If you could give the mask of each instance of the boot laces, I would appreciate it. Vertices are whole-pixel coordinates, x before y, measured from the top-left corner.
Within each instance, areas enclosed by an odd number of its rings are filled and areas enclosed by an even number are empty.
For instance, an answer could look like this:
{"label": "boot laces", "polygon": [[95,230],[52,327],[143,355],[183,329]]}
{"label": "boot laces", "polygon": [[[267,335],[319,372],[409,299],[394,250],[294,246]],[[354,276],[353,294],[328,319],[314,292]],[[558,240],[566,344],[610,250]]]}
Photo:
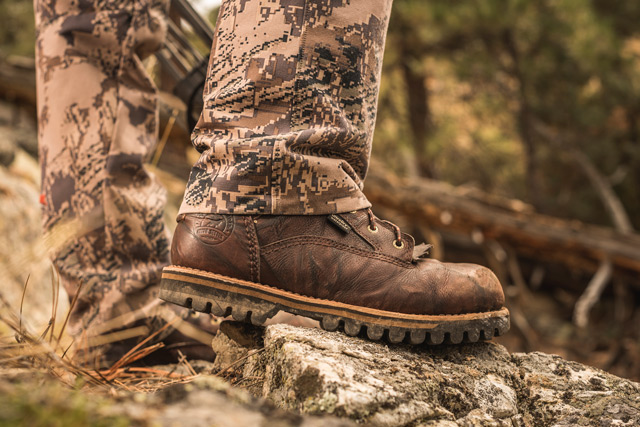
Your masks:
{"label": "boot laces", "polygon": [[375,221],[380,221],[387,224],[391,226],[395,232],[396,238],[393,242],[394,247],[400,249],[404,247],[404,241],[403,243],[400,227],[399,227],[391,222],[386,220],[381,220],[375,217],[371,209],[368,207],[367,212],[369,220],[368,230],[374,233],[378,231],[378,227]]}

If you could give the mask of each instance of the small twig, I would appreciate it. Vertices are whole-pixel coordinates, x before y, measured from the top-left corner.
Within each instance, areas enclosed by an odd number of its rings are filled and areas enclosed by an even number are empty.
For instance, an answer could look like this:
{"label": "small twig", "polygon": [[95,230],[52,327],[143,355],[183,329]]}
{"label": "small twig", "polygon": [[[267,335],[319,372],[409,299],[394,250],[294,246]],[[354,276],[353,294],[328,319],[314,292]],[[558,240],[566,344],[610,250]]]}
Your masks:
{"label": "small twig", "polygon": [[[522,297],[524,292],[528,292],[528,288],[522,274],[514,252],[504,248],[501,244],[493,240],[483,242],[482,246],[490,266],[496,274],[503,286],[507,285],[507,279],[510,277],[514,283],[508,289],[514,286],[519,291],[517,296]],[[537,338],[537,333],[532,327],[521,308],[520,299],[515,298],[509,306],[514,327],[519,332],[523,339],[527,350],[534,348]],[[506,296],[509,297],[508,291]]]}
{"label": "small twig", "polygon": [[[92,372],[94,373],[107,384],[110,385],[111,385],[112,381],[104,376],[99,370],[96,370]],[[91,377],[93,378],[92,375]]]}
{"label": "small twig", "polygon": [[57,313],[59,298],[60,282],[59,275],[54,285],[55,274],[55,270],[53,265],[51,269],[52,271],[52,293],[53,301],[52,306],[51,329],[49,340],[50,344],[53,341],[57,316]]}
{"label": "small twig", "polygon": [[529,295],[529,286],[526,281],[523,274],[518,261],[518,257],[516,252],[513,248],[506,246],[507,258],[507,266],[509,274],[512,279],[518,290],[518,298],[522,299]]}
{"label": "small twig", "polygon": [[90,349],[116,342],[121,342],[133,338],[139,337],[144,335],[148,335],[149,331],[149,327],[144,325],[137,326],[124,329],[113,332],[92,336],[87,338],[87,343]]}
{"label": "small twig", "polygon": [[130,388],[123,383],[117,379],[116,380],[115,378],[114,383],[123,388],[127,391],[130,392],[132,392],[131,388]]}
{"label": "small twig", "polygon": [[534,130],[541,136],[549,141],[557,148],[567,151],[572,157],[575,162],[581,169],[591,183],[595,192],[599,197],[610,216],[616,230],[625,234],[631,234],[634,230],[631,222],[622,202],[613,189],[610,181],[607,180],[596,167],[587,155],[572,144],[570,137],[559,133],[541,121],[534,122]]}
{"label": "small twig", "polygon": [[72,313],[73,309],[77,302],[79,298],[79,296],[84,285],[84,281],[81,281],[76,293],[73,298],[64,321],[60,332],[57,339],[57,345],[59,345],[60,341],[65,330],[70,317]]}
{"label": "small twig", "polygon": [[574,148],[571,153],[576,163],[580,166],[587,177],[591,182],[597,194],[600,198],[605,208],[609,213],[616,230],[622,233],[627,234],[633,233],[634,229],[627,213],[620,199],[615,192],[608,181],[602,175],[585,153]]}
{"label": "small twig", "polygon": [[575,305],[573,319],[575,325],[580,328],[584,328],[588,325],[589,317],[589,312],[593,306],[597,303],[606,285],[607,285],[611,278],[613,269],[611,260],[607,257],[601,264],[585,290],[578,300]]}
{"label": "small twig", "polygon": [[187,357],[179,350],[177,350],[179,357],[179,363],[183,363],[186,367],[189,372],[194,376],[198,375],[197,374],[187,359]]}
{"label": "small twig", "polygon": [[70,350],[75,342],[75,338],[73,338],[72,341],[67,348],[66,348],[61,356],[61,359],[65,359],[64,358],[69,350]]}
{"label": "small twig", "polygon": [[236,366],[250,357],[251,357],[261,352],[265,351],[268,347],[268,346],[263,347],[263,348],[251,351],[245,356],[235,361],[217,373],[217,375],[221,375],[232,368]]}
{"label": "small twig", "polygon": [[20,306],[19,313],[19,333],[22,333],[22,324],[23,312],[23,308],[26,292],[30,277],[30,273],[25,282],[25,284],[23,288],[23,293],[22,293]]}
{"label": "small twig", "polygon": [[[164,326],[153,333],[135,346],[131,349],[117,361],[114,364],[109,370],[114,370],[131,362],[127,359],[131,358],[138,350],[152,339],[171,326],[172,322],[167,322]],[[151,347],[158,347],[157,343],[156,345]]]}
{"label": "small twig", "polygon": [[[163,371],[158,369],[141,367],[133,367],[129,368],[130,372],[153,373],[159,375],[163,378],[171,378],[182,379],[187,378],[187,376],[172,372],[168,371]],[[194,376],[198,376],[195,373]]]}
{"label": "small twig", "polygon": [[515,303],[510,306],[513,321],[519,330],[525,341],[527,351],[536,348],[537,334],[526,317],[521,307],[521,303],[527,299],[530,295],[529,288],[525,280],[519,265],[516,252],[511,248],[507,248],[507,264],[511,279],[517,288],[518,292]]}
{"label": "small twig", "polygon": [[152,161],[151,165],[156,167],[162,154],[172,129],[176,121],[176,119],[179,113],[177,109],[173,109],[172,114],[167,123],[164,130],[161,138],[159,142]]}
{"label": "small twig", "polygon": [[55,281],[54,268],[52,264],[51,269],[51,286],[52,298],[51,311],[52,309],[51,315],[47,329],[43,334],[42,338],[46,338],[46,333],[49,329],[51,332],[49,339],[50,344],[53,338],[55,323],[55,311],[56,303],[55,298],[56,300],[55,289]]}
{"label": "small twig", "polygon": [[52,319],[50,319],[47,326],[38,339],[41,340],[45,340],[46,338],[46,336],[52,328]]}

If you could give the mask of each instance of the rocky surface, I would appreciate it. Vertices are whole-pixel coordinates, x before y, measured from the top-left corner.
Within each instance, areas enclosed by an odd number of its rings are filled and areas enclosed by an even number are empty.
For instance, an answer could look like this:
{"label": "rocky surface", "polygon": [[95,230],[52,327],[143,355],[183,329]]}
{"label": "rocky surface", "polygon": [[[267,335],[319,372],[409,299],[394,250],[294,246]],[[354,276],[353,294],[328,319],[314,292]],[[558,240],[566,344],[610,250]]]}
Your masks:
{"label": "rocky surface", "polygon": [[[178,382],[172,385],[164,386],[153,392],[135,392],[112,388],[106,393],[100,389],[91,391],[71,389],[45,374],[31,370],[0,370],[0,425],[7,426],[29,425],[100,426],[122,426],[127,425],[150,426],[230,427],[245,426],[284,427],[326,427],[355,426],[353,422],[335,417],[304,415],[281,409],[269,402],[255,397],[215,376],[202,375],[187,383]],[[176,372],[175,367],[164,367]]]}
{"label": "rocky surface", "polygon": [[[321,417],[298,414],[280,409],[268,402],[256,398],[241,390],[236,389],[217,377],[203,376],[188,384],[177,384],[152,395],[145,394],[124,413],[132,420],[141,409],[155,412],[150,418],[162,425],[171,426],[181,425],[198,426],[280,426],[284,427],[293,426],[315,427],[350,426],[354,423],[334,417]],[[123,413],[118,409],[119,415]]]}
{"label": "rocky surface", "polygon": [[[312,329],[273,324],[265,329],[225,322],[212,345],[219,356],[194,382],[175,384],[154,393],[121,392],[102,398],[66,388],[59,383],[35,376],[32,369],[13,377],[0,364],[0,424],[19,424],[30,416],[45,424],[70,416],[68,425],[84,425],[99,419],[106,425],[129,423],[144,425],[310,425],[352,425],[356,422],[373,425],[452,426],[475,426],[602,425],[631,426],[640,425],[640,385],[593,368],[543,353],[509,354],[504,347],[490,343],[435,348],[394,346]],[[0,275],[3,279],[0,294],[14,312],[18,312],[26,278],[30,275],[23,313],[26,323],[32,325],[34,331],[42,330],[51,316],[52,298],[51,266],[41,237],[37,162],[31,157],[35,149],[34,126],[21,125],[13,111],[0,102]],[[58,317],[63,318],[68,306],[66,295],[60,290]],[[233,380],[238,387],[210,375],[209,370]],[[246,387],[252,394],[268,399],[272,405],[237,388]],[[78,413],[87,421],[78,423]]]}
{"label": "rocky surface", "polygon": [[218,369],[234,369],[237,376],[253,380],[249,388],[253,393],[269,399],[281,408],[309,414],[329,414],[372,425],[469,426],[607,425],[626,426],[640,425],[640,384],[614,376],[603,371],[543,353],[508,353],[504,347],[490,342],[466,345],[416,348],[400,345],[393,346],[320,330],[281,325],[272,325],[265,328],[262,340],[256,338],[255,330],[246,337],[238,338],[239,327],[221,327],[222,332],[214,341],[214,347],[220,354],[227,350],[239,360],[234,366],[230,359],[218,364]]}

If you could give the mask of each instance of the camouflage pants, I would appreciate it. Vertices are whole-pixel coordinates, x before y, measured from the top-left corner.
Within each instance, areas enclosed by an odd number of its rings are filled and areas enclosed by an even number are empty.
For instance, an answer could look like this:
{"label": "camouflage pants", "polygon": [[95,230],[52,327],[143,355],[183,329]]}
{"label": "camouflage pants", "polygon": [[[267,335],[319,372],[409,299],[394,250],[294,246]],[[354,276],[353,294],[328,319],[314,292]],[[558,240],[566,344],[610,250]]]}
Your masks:
{"label": "camouflage pants", "polygon": [[180,213],[209,212],[239,214],[321,214],[353,211],[371,206],[361,191],[367,170],[374,126],[384,43],[392,0],[230,0],[224,2],[220,11],[204,94],[204,110],[193,134],[193,143],[202,155],[193,167]]}
{"label": "camouflage pants", "polygon": [[84,331],[91,325],[94,332],[132,323],[132,317],[143,315],[158,303],[154,289],[162,269],[168,262],[169,238],[163,220],[165,191],[143,165],[156,144],[157,125],[156,88],[141,64],[141,58],[161,46],[165,25],[163,17],[165,5],[161,1],[129,0],[105,1],[35,0],[37,30],[36,53],[40,159],[42,175],[43,222],[63,284],[71,297],[79,293],[70,321],[72,332]]}
{"label": "camouflage pants", "polygon": [[[350,211],[370,206],[361,190],[370,157],[383,48],[392,0],[226,0],[221,7],[204,93],[204,110],[193,134],[193,143],[202,155],[193,167],[180,213],[198,212],[288,214],[319,214]],[[168,240],[162,217],[165,194],[152,175],[143,166],[157,140],[156,88],[143,69],[140,59],[158,47],[163,37],[162,0],[113,0],[109,1],[35,0],[37,28],[37,62],[39,130],[45,229],[55,249],[55,263],[71,296],[80,293],[70,324],[77,330],[110,323],[112,319],[155,304],[154,289],[161,269],[168,261]]]}

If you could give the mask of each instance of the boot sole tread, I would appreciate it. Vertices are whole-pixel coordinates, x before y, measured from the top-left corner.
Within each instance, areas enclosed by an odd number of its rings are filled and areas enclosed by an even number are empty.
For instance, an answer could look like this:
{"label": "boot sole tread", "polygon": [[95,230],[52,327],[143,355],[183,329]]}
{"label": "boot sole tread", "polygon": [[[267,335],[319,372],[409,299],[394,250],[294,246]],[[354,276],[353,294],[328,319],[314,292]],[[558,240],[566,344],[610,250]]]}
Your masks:
{"label": "boot sole tread", "polygon": [[265,285],[242,280],[181,266],[167,266],[163,271],[159,295],[162,300],[221,317],[231,316],[235,320],[261,325],[280,311],[303,316],[318,320],[322,328],[328,331],[339,330],[350,336],[362,336],[374,340],[384,340],[392,343],[425,344],[433,345],[483,341],[505,334],[509,328],[509,311],[504,307],[496,311],[464,314],[418,315],[387,311],[352,305],[334,301],[304,296]]}

